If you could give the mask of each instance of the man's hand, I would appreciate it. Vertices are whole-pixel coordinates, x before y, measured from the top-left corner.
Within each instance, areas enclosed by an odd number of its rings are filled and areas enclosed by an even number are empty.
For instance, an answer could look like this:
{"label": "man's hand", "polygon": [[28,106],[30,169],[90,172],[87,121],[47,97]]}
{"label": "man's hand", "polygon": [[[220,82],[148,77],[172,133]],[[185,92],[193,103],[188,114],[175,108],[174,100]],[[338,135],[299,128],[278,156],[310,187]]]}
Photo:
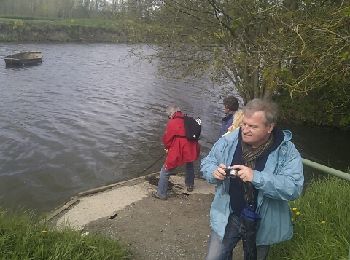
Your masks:
{"label": "man's hand", "polygon": [[253,179],[253,170],[250,168],[246,166],[242,165],[233,165],[232,167],[237,170],[237,176],[244,182],[251,182]]}
{"label": "man's hand", "polygon": [[164,149],[165,153],[168,153],[168,149]]}
{"label": "man's hand", "polygon": [[213,177],[219,180],[224,180],[226,176],[226,175],[225,171],[226,167],[224,164],[220,164],[218,168],[212,173]]}

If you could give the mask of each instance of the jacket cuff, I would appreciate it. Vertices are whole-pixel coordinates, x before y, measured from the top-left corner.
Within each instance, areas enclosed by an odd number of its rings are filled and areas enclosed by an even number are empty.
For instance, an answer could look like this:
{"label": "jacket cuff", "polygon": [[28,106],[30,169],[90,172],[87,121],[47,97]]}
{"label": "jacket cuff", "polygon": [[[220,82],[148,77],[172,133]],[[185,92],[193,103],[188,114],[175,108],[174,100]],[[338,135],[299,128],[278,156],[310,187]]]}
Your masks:
{"label": "jacket cuff", "polygon": [[253,178],[252,183],[254,186],[254,187],[258,189],[263,186],[264,182],[264,180],[262,176],[262,173],[259,171],[254,170],[253,173]]}
{"label": "jacket cuff", "polygon": [[213,167],[208,167],[210,168],[206,170],[206,172],[205,176],[204,176],[207,181],[212,184],[215,184],[219,181],[212,176],[213,173],[217,167],[218,166],[211,166]]}

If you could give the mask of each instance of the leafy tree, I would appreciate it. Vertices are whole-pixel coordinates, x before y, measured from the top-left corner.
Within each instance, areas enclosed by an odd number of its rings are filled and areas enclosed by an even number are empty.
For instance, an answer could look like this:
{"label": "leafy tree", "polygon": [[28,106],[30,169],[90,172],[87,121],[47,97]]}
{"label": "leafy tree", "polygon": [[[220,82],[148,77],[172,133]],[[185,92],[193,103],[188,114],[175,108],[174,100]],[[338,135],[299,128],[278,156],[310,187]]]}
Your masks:
{"label": "leafy tree", "polygon": [[[164,0],[157,17],[160,27],[154,27],[155,41],[157,45],[157,53],[153,56],[160,59],[162,72],[182,77],[191,75],[196,76],[210,72],[212,79],[218,82],[230,83],[232,88],[236,88],[245,101],[257,97],[271,97],[284,104],[286,108],[292,109],[293,103],[297,101],[303,112],[303,104],[312,101],[314,105],[310,112],[323,111],[319,116],[304,115],[306,119],[318,123],[322,120],[326,124],[345,125],[350,122],[346,118],[349,111],[349,88],[347,88],[349,80],[349,1],[275,0],[238,0],[234,1],[224,0]],[[327,102],[328,106],[318,105],[313,99],[321,95]],[[322,113],[326,113],[330,116],[326,120]],[[302,112],[294,115],[301,119]]]}
{"label": "leafy tree", "polygon": [[[289,24],[293,22],[293,26],[289,26],[292,30],[290,33],[286,32],[280,36],[281,45],[285,46],[290,45],[288,51],[291,55],[288,63],[281,67],[277,73],[278,77],[278,84],[275,92],[279,94],[276,98],[294,119],[311,122],[322,125],[330,125],[344,127],[350,126],[350,90],[349,86],[350,74],[349,22],[350,10],[349,2],[341,1],[306,1],[294,12]],[[292,42],[293,34],[297,36],[296,40]]]}

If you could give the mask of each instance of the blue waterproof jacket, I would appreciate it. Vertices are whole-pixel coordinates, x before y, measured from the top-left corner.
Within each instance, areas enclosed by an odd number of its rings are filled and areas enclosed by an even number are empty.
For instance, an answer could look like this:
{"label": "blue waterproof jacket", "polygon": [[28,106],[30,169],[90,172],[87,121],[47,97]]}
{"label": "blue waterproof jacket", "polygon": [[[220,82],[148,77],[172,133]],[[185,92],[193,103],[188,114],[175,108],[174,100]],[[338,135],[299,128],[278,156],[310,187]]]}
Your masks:
{"label": "blue waterproof jacket", "polygon": [[[261,218],[258,229],[256,245],[269,245],[290,239],[293,234],[293,230],[291,220],[291,214],[288,201],[298,198],[302,191],[304,181],[302,160],[300,155],[291,140],[292,135],[290,131],[284,130],[284,139],[277,149],[270,153],[267,160],[263,171],[254,170],[254,174],[252,183],[258,191],[257,204],[257,212]],[[210,224],[212,229],[223,239],[226,227],[229,215],[232,211],[230,207],[230,197],[229,190],[230,182],[229,177],[222,181],[218,180],[211,175],[217,168],[219,164],[230,165],[237,146],[239,130],[238,129],[233,132],[220,138],[214,145],[207,157],[202,160],[201,165],[201,170],[205,179],[210,183],[216,184],[216,190],[214,199],[211,206],[210,215]]]}

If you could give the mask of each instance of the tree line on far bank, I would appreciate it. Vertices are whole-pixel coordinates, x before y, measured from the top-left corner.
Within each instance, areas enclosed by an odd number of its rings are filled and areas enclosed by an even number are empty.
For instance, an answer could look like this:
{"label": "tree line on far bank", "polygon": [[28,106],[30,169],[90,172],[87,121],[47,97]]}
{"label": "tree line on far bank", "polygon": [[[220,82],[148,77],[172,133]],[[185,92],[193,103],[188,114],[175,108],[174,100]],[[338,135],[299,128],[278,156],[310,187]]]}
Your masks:
{"label": "tree line on far bank", "polygon": [[225,0],[87,0],[2,0],[0,15],[20,15],[65,18],[101,18],[123,21],[133,21],[133,25],[126,24],[128,36],[138,42],[149,43],[156,47],[156,53],[146,58],[159,60],[160,69],[162,73],[180,77],[192,76],[200,76],[209,72],[212,80],[220,85],[230,86],[225,91],[236,89],[245,102],[255,97],[268,97],[280,104],[282,117],[300,122],[346,128],[350,126],[350,0],[237,0],[233,1]]}

